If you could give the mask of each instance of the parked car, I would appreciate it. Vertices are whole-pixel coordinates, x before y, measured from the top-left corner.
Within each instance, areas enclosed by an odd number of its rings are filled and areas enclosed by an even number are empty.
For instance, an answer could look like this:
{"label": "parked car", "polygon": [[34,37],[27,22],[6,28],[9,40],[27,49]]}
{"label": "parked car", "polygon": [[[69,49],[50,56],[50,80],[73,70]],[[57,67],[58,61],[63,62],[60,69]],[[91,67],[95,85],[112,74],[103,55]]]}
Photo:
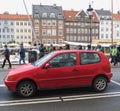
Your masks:
{"label": "parked car", "polygon": [[9,89],[13,91],[17,91],[18,94],[23,97],[28,97],[33,96],[36,92],[37,90],[48,89],[64,88],[69,87],[92,86],[95,91],[100,92],[105,90],[112,77],[111,68],[108,58],[102,52],[87,50],[61,50],[59,51],[54,51],[50,53],[38,60],[33,63],[29,63],[24,65],[18,66],[15,68],[9,70],[7,76],[4,80],[5,83],[8,88]]}

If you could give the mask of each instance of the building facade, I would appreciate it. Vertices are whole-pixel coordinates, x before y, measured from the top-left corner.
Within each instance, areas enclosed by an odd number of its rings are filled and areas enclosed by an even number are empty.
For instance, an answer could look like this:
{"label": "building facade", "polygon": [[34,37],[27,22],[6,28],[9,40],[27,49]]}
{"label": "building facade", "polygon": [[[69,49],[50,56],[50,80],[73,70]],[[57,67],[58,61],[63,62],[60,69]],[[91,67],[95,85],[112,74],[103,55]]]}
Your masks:
{"label": "building facade", "polygon": [[[99,22],[94,12],[93,11],[92,18],[92,23],[90,23],[90,20],[88,15],[87,12],[83,11],[85,10],[78,11],[70,10],[66,10],[64,11],[65,21],[65,41],[76,42],[85,43],[90,44],[91,41],[93,43],[94,38],[95,40],[97,39],[98,41],[99,37]],[[91,34],[91,36],[90,36],[90,32]],[[93,39],[92,40],[92,41],[89,40]],[[89,29],[92,28],[91,30]],[[92,37],[93,38],[89,38],[91,37]]]}
{"label": "building facade", "polygon": [[[28,15],[16,14],[10,14],[7,12],[0,14],[0,43],[6,44],[10,42],[14,42],[18,44],[23,43],[21,42],[26,43],[35,44],[36,41],[45,45],[48,46],[52,44],[55,46],[63,46],[65,43],[65,41],[72,42],[85,43],[89,44],[90,42],[91,36],[92,38],[92,43],[95,44],[111,44],[111,40],[113,39],[114,44],[120,44],[120,13],[114,14],[110,14],[112,13],[108,10],[102,10],[104,9],[98,10],[93,10],[92,17],[92,22],[91,22],[88,14],[87,11],[82,10],[78,11],[72,10],[63,10],[61,6],[57,6],[56,4],[50,6],[48,5],[43,5],[39,4],[41,5],[33,5],[32,8],[32,16],[30,15],[31,20],[28,19]],[[113,32],[112,32],[112,19],[113,17]],[[113,36],[114,37],[112,37],[112,33],[113,33]],[[91,31],[90,29],[91,26]]]}
{"label": "building facade", "polygon": [[99,39],[95,42],[100,43],[106,43],[104,44],[108,43],[111,43],[112,33],[112,29],[111,31],[112,27],[112,15],[110,11],[108,10],[100,9],[102,10],[95,10],[95,12],[97,16],[97,17],[99,20]]}
{"label": "building facade", "polygon": [[119,42],[120,44],[120,12],[116,13],[118,14],[113,14],[113,42],[115,43]]}
{"label": "building facade", "polygon": [[50,46],[48,45],[53,44],[54,46],[58,45],[61,46],[65,43],[63,42],[64,40],[64,16],[63,11],[61,6],[57,6],[54,4],[53,6],[43,5],[39,4],[41,5],[33,5],[32,12],[33,10],[32,14],[33,22],[33,26],[35,33],[35,35],[33,35],[33,42],[34,40],[34,43],[36,38],[39,42],[40,43],[45,44],[43,45]]}
{"label": "building facade", "polygon": [[28,17],[27,15],[11,14],[8,13],[8,12],[4,12],[6,13],[0,14],[0,43],[7,44],[10,42],[14,42],[18,44],[22,43],[20,42],[27,43],[32,43],[32,31],[31,26],[29,22]]}

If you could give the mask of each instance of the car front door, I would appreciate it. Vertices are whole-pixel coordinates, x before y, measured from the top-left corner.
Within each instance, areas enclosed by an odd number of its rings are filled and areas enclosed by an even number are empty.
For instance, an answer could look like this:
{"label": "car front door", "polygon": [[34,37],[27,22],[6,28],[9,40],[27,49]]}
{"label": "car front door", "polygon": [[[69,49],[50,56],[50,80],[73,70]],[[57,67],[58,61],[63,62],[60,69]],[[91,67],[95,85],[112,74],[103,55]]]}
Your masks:
{"label": "car front door", "polygon": [[41,77],[40,86],[44,87],[45,88],[52,88],[65,87],[76,86],[76,85],[78,81],[76,81],[77,79],[77,75],[79,74],[79,70],[77,68],[77,53],[73,53],[74,52],[70,53],[66,53],[60,54],[56,56],[46,64],[49,64],[49,68],[44,68],[43,70],[43,74],[42,71],[40,75]]}

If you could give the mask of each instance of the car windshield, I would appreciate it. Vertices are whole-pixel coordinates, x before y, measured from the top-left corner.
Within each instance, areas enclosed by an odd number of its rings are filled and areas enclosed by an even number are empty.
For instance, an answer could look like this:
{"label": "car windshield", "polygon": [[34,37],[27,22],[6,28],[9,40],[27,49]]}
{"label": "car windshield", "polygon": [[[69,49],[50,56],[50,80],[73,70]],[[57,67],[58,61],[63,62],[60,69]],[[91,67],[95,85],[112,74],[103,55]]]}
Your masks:
{"label": "car windshield", "polygon": [[56,53],[52,52],[46,55],[40,59],[34,62],[33,65],[36,66],[40,66],[41,65],[50,58]]}

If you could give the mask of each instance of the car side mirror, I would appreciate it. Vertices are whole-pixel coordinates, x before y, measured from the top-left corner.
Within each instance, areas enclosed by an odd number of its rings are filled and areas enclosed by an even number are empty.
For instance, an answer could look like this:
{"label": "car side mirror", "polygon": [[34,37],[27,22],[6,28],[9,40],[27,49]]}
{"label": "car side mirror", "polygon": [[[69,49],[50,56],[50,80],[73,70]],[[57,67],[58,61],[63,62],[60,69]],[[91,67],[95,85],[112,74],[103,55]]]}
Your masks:
{"label": "car side mirror", "polygon": [[45,70],[46,69],[50,68],[50,64],[48,62],[45,66]]}

